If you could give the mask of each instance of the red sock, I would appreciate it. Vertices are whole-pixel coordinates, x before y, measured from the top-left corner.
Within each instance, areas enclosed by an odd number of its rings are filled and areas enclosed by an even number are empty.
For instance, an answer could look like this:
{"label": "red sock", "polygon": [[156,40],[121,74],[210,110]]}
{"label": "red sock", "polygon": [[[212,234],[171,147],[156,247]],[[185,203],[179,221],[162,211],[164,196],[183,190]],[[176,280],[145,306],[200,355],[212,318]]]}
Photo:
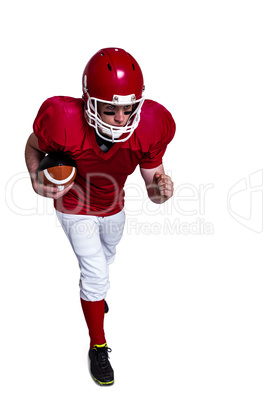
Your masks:
{"label": "red sock", "polygon": [[104,300],[92,302],[90,301],[86,301],[81,298],[81,303],[85,319],[88,327],[90,339],[90,348],[94,348],[92,347],[96,344],[101,345],[107,342],[106,341],[104,331],[104,322],[105,304]]}

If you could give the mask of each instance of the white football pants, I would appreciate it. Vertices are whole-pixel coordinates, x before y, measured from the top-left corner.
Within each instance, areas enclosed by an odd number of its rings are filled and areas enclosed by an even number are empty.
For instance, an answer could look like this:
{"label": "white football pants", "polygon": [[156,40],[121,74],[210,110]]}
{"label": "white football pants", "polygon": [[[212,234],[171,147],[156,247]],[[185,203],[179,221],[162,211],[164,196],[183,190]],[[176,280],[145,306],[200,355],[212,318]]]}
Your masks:
{"label": "white football pants", "polygon": [[80,279],[80,297],[87,301],[98,301],[105,298],[110,285],[109,280],[109,265],[114,261],[116,252],[116,246],[119,242],[123,234],[125,219],[124,209],[118,213],[114,215],[106,217],[99,217],[87,215],[81,215],[67,214],[56,211],[59,220],[69,240],[78,260],[81,274]]}

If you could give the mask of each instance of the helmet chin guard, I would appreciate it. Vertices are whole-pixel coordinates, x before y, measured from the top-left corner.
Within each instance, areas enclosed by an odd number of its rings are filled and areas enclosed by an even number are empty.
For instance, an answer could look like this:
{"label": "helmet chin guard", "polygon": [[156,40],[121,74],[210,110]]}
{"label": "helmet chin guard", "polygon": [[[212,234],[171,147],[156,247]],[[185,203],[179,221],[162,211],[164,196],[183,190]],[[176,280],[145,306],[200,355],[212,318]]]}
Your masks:
{"label": "helmet chin guard", "polygon": [[[123,142],[128,140],[139,124],[141,108],[144,101],[143,93],[144,87],[142,72],[138,63],[131,55],[124,50],[119,48],[105,48],[97,52],[89,61],[84,69],[82,82],[83,92],[83,96],[85,103],[85,109],[84,113],[86,120],[90,126],[94,127],[97,134],[103,139],[112,142]],[[98,102],[114,105],[133,105],[133,110],[125,126],[115,126],[105,123],[101,118],[98,112]]]}
{"label": "helmet chin guard", "polygon": [[[85,111],[85,117],[89,125],[94,128],[98,136],[107,141],[112,142],[124,142],[128,140],[138,126],[140,119],[140,114],[141,108],[145,98],[142,98],[136,101],[135,95],[124,96],[114,95],[114,102],[107,102],[106,100],[102,100],[94,98],[88,98]],[[97,103],[100,102],[107,103],[113,105],[126,105],[130,104],[134,106],[134,111],[130,116],[125,126],[121,127],[114,126],[106,123],[101,119],[98,110]]]}

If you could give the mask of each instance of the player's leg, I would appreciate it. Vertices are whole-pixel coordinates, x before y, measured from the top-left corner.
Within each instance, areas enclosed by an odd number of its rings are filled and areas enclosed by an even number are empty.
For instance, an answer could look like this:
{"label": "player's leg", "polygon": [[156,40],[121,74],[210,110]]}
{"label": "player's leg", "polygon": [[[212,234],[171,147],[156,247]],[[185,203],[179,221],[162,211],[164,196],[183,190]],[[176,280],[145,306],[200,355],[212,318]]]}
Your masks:
{"label": "player's leg", "polygon": [[98,218],[91,216],[65,214],[57,212],[57,215],[62,226],[70,242],[78,261],[81,272],[80,281],[80,294],[81,298],[87,301],[99,301],[103,300],[110,286],[109,279],[109,267],[107,263],[100,238],[99,229],[99,223]]}
{"label": "player's leg", "polygon": [[116,253],[116,247],[120,241],[122,237],[125,223],[125,214],[124,209],[118,213],[114,215],[102,218],[100,221],[100,230],[99,228],[101,242],[108,266],[114,261]]}
{"label": "player's leg", "polygon": [[90,216],[82,216],[57,213],[59,219],[67,236],[78,259],[81,272],[80,285],[80,291],[81,303],[86,322],[88,327],[90,339],[90,350],[89,355],[91,359],[91,372],[94,379],[103,385],[109,385],[113,383],[113,371],[108,360],[108,351],[103,327],[105,306],[104,301],[109,285],[109,276],[108,267],[100,239],[99,232],[99,222],[97,218]]}

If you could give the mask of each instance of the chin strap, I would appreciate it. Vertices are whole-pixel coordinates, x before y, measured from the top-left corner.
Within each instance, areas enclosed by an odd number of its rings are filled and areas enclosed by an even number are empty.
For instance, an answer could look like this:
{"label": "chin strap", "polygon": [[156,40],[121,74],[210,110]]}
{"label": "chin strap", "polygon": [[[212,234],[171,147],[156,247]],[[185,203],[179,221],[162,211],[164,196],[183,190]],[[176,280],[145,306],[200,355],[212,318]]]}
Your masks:
{"label": "chin strap", "polygon": [[110,128],[112,137],[112,143],[114,143],[114,135],[113,130],[114,129]]}

